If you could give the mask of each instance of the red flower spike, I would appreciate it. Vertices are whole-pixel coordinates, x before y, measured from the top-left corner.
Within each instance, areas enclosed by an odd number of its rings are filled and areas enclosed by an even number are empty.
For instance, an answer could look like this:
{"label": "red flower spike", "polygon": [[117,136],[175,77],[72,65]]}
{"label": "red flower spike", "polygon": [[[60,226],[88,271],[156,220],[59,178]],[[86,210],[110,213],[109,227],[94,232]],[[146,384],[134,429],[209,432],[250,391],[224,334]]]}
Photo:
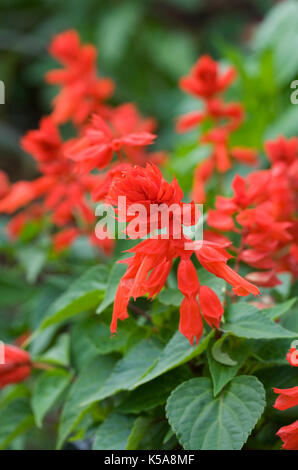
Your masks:
{"label": "red flower spike", "polygon": [[275,388],[273,389],[275,393],[280,395],[279,396],[275,401],[274,408],[275,408],[279,410],[285,410],[289,408],[294,407],[298,405],[298,386],[288,389],[281,389]]}
{"label": "red flower spike", "polygon": [[281,427],[277,433],[276,433],[280,438],[283,442],[283,446],[282,447],[287,450],[298,450],[298,420],[293,423],[287,426]]}
{"label": "red flower spike", "polygon": [[[153,297],[159,293],[166,281],[174,258],[180,258],[177,275],[178,279],[178,287],[185,297],[181,305],[180,314],[180,330],[193,344],[194,338],[200,339],[202,332],[202,321],[199,303],[197,298],[199,293],[201,309],[206,321],[212,326],[218,327],[223,313],[223,308],[216,294],[206,286],[200,287],[196,270],[190,259],[194,252],[202,266],[215,275],[224,279],[232,285],[237,295],[259,294],[259,290],[225,264],[231,255],[223,248],[231,243],[227,240],[220,238],[220,244],[211,241],[193,242],[182,235],[181,239],[174,238],[174,233],[170,231],[168,239],[162,239],[160,235],[155,239],[146,239],[129,251],[134,253],[132,257],[127,259],[128,268],[121,280],[117,290],[112,319],[111,330],[114,334],[117,327],[117,320],[127,318],[127,306],[131,296],[135,299],[146,294]],[[111,182],[106,201],[115,205],[119,215],[120,211],[117,205],[119,196],[126,196],[128,209],[131,204],[141,202],[147,209],[152,204],[169,206],[173,203],[181,204],[183,193],[175,179],[170,184],[165,181],[160,171],[152,165],[147,165],[146,168],[134,167],[126,165],[120,173],[116,172]],[[163,221],[159,220],[156,229],[160,230]]]}
{"label": "red flower spike", "polygon": [[52,114],[53,120],[57,123],[63,123],[71,119],[78,125],[82,125],[92,113],[98,112],[104,115],[108,114],[108,108],[102,103],[111,96],[114,90],[114,84],[112,80],[98,78],[97,74],[96,59],[96,50],[94,46],[90,45],[82,46],[77,31],[71,30],[57,35],[53,40],[49,48],[50,54],[63,64],[64,68],[51,71],[46,74],[46,82],[53,84],[57,84],[61,86],[61,90],[58,96],[54,100],[54,110]]}

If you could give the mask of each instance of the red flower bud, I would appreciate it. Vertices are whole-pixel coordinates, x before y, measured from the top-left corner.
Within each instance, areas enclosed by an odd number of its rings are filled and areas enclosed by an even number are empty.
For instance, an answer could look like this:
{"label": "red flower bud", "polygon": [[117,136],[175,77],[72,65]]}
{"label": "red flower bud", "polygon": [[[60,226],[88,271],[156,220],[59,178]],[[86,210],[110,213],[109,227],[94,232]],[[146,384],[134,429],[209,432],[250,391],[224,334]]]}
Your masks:
{"label": "red flower bud", "polygon": [[30,375],[32,366],[30,357],[29,353],[15,346],[5,344],[3,357],[4,363],[0,363],[0,389],[7,385],[20,382],[26,379]]}

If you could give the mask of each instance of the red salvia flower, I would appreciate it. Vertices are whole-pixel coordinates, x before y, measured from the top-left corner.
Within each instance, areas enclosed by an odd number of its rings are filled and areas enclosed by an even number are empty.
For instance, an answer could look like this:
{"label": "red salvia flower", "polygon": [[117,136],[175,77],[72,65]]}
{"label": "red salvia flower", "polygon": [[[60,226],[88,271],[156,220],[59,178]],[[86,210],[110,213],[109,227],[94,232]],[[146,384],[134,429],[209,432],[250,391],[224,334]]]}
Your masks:
{"label": "red salvia flower", "polygon": [[209,157],[204,161],[199,163],[197,169],[196,167],[193,188],[193,197],[195,201],[201,203],[205,202],[205,185],[215,171],[222,173],[227,172],[231,167],[234,160],[241,163],[253,165],[257,163],[257,155],[254,149],[243,147],[231,147],[230,142],[231,133],[237,129],[243,122],[244,112],[242,105],[239,103],[226,103],[217,95],[224,91],[231,84],[235,77],[235,70],[232,68],[221,74],[219,69],[219,65],[210,56],[203,56],[198,61],[193,68],[190,75],[181,79],[180,84],[182,90],[195,95],[197,97],[202,99],[204,105],[202,111],[193,111],[183,116],[178,119],[176,128],[178,132],[184,132],[194,128],[205,121],[208,123],[207,131],[203,132],[199,140],[202,143],[206,143],[211,144],[213,148]]}
{"label": "red salvia flower", "polygon": [[73,242],[79,235],[80,233],[78,229],[74,227],[70,227],[59,232],[55,235],[53,237],[53,248],[56,253],[58,253],[69,247]]}
{"label": "red salvia flower", "polygon": [[283,442],[283,448],[287,450],[298,450],[298,420],[295,421],[295,422],[287,426],[281,427],[277,433],[276,433],[280,438]]}
{"label": "red salvia flower", "polygon": [[111,96],[114,90],[114,84],[112,80],[98,78],[96,68],[96,48],[90,44],[82,46],[78,34],[75,30],[70,30],[57,35],[53,40],[50,46],[49,51],[53,57],[63,64],[64,68],[51,71],[46,74],[46,82],[53,84],[57,84],[62,87],[61,91],[54,100],[54,109],[52,116],[56,123],[63,123],[70,119],[79,125],[83,124],[93,112],[98,112],[104,115],[108,112],[103,102]]}
{"label": "red salvia flower", "polygon": [[124,127],[112,128],[98,115],[93,115],[92,120],[90,125],[86,127],[83,137],[78,140],[69,150],[69,157],[76,162],[79,172],[87,173],[94,168],[101,169],[105,167],[111,162],[114,152],[121,156],[121,152],[128,148],[144,147],[152,143],[156,136],[146,131],[126,133]]}
{"label": "red salvia flower", "polygon": [[[205,269],[229,282],[237,295],[259,294],[259,290],[231,269],[226,263],[231,256],[226,252],[222,245],[218,245],[211,241],[193,242],[182,234],[179,240],[173,236],[178,232],[170,229],[166,240],[160,235],[154,238],[145,240],[129,251],[134,255],[124,261],[129,267],[120,282],[116,293],[111,330],[115,334],[118,319],[123,320],[128,317],[127,308],[131,297],[135,299],[147,294],[151,297],[156,296],[163,287],[169,274],[174,258],[180,258],[177,275],[178,279],[178,286],[184,297],[180,310],[180,332],[185,335],[193,345],[194,339],[199,340],[203,332],[202,314],[210,326],[218,328],[223,312],[222,306],[217,296],[210,288],[200,285],[196,271],[190,258],[194,252],[198,260]],[[182,199],[184,194],[175,179],[170,184],[165,181],[160,172],[154,165],[147,165],[146,168],[127,166],[113,178],[105,201],[115,205],[119,215],[118,198],[125,195],[127,199],[127,213],[128,217],[130,204],[141,203],[147,210],[153,204],[158,206],[163,205],[169,207],[173,204],[183,207]],[[190,224],[196,223],[196,215],[189,204]],[[145,218],[141,219],[141,223],[145,228],[150,217],[146,210]],[[159,219],[157,229],[162,229],[162,223]],[[186,249],[185,243],[189,243],[192,249]],[[140,236],[147,232],[143,230]]]}
{"label": "red salvia flower", "polygon": [[0,171],[0,200],[7,195],[10,189],[10,185],[9,180],[6,174],[6,173],[1,170]]}
{"label": "red salvia flower", "polygon": [[0,364],[0,389],[8,385],[20,382],[26,379],[30,375],[32,366],[30,357],[29,353],[15,346],[4,344],[4,364]]}
{"label": "red salvia flower", "polygon": [[236,75],[236,72],[234,68],[228,68],[226,72],[220,73],[219,64],[210,57],[211,56],[203,55],[193,67],[189,76],[181,78],[180,83],[180,87],[185,91],[198,97],[209,98],[220,92],[224,91],[234,80]]}
{"label": "red salvia flower", "polygon": [[275,402],[274,407],[279,410],[285,410],[287,409],[298,405],[298,386],[288,389],[282,389],[274,388],[274,392],[279,395]]}
{"label": "red salvia flower", "polygon": [[[273,389],[275,393],[280,394],[275,403],[274,407],[279,410],[286,410],[290,408],[298,406],[298,386],[288,389],[279,389],[275,388]],[[283,448],[289,450],[298,450],[298,420],[293,423],[287,426],[280,428],[276,434],[282,439],[283,443]]]}

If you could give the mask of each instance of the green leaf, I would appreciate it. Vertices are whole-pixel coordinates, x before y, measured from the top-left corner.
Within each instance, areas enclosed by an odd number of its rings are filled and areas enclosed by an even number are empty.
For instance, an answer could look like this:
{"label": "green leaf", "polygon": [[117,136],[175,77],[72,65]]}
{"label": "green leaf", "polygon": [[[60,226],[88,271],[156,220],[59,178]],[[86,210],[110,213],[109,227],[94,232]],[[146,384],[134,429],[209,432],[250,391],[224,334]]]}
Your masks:
{"label": "green leaf", "polygon": [[233,379],[219,397],[213,398],[212,381],[207,378],[194,378],[182,384],[172,393],[167,402],[166,411],[169,422],[184,448],[188,450],[239,450],[243,446],[261,415],[265,406],[265,392],[262,384],[254,376],[238,376]]}
{"label": "green leaf", "polygon": [[289,297],[291,289],[292,283],[292,277],[291,273],[287,272],[283,273],[279,273],[278,278],[281,282],[282,283],[274,287],[274,291],[277,292],[282,299],[285,300]]}
{"label": "green leaf", "polygon": [[211,351],[212,356],[214,360],[221,364],[229,366],[233,366],[237,365],[237,361],[233,360],[229,355],[227,352],[222,350],[223,343],[225,340],[227,336],[224,335],[217,341],[213,344]]}
{"label": "green leaf", "polygon": [[119,284],[120,280],[124,274],[127,268],[126,264],[120,263],[115,263],[112,268],[107,282],[106,291],[103,299],[101,303],[96,311],[97,315],[101,313],[114,302],[116,291]]}
{"label": "green leaf", "polygon": [[[98,27],[98,44],[103,55],[103,59],[109,63],[116,64],[125,56],[125,52],[141,18],[143,9],[141,3],[137,3],[129,1],[116,5],[116,7],[112,8],[112,4],[107,10],[100,14],[100,21]],[[102,48],[102,44],[106,44],[106,46]]]}
{"label": "green leaf", "polygon": [[292,338],[298,336],[293,332],[287,330],[269,318],[266,312],[258,310],[257,308],[246,302],[239,302],[232,305],[228,315],[227,323],[222,326],[222,330],[227,333],[229,332],[238,337],[256,339]]}
{"label": "green leaf", "polygon": [[296,123],[298,118],[298,106],[290,104],[290,106],[280,115],[278,117],[274,122],[267,127],[266,132],[264,138],[266,140],[274,139],[281,135],[288,137],[296,136],[297,131],[297,127]]}
{"label": "green leaf", "polygon": [[248,349],[243,341],[236,346],[231,344],[228,349],[225,350],[224,354],[228,354],[228,356],[232,362],[229,366],[229,364],[224,364],[216,360],[216,354],[214,357],[214,348],[208,348],[207,355],[209,368],[212,379],[213,384],[214,396],[218,395],[226,384],[236,375],[239,370],[243,365],[249,354],[249,350]]}
{"label": "green leaf", "polygon": [[179,368],[164,374],[151,382],[143,385],[132,391],[124,401],[120,405],[117,409],[119,412],[128,414],[132,413],[137,414],[141,412],[150,410],[165,403],[171,391],[184,381],[190,377],[188,370],[183,368]]}
{"label": "green leaf", "polygon": [[53,406],[59,397],[66,388],[70,382],[72,375],[68,372],[64,370],[58,369],[47,371],[40,376],[35,385],[31,401],[31,405],[33,410],[37,427],[42,427],[42,422],[44,417]]}
{"label": "green leaf", "polygon": [[290,310],[295,304],[297,300],[297,296],[284,302],[276,305],[274,307],[266,309],[264,312],[271,320],[276,320],[278,319]]}
{"label": "green leaf", "polygon": [[64,366],[68,366],[70,362],[70,338],[69,334],[65,333],[59,336],[55,344],[43,354],[35,358],[36,361],[43,362],[47,362],[52,364]]}
{"label": "green leaf", "polygon": [[254,39],[254,44],[255,48],[259,50],[263,50],[271,46],[276,43],[281,39],[291,26],[296,24],[295,21],[298,14],[298,6],[296,1],[287,1],[277,5],[271,9],[269,13],[259,27]]}
{"label": "green leaf", "polygon": [[33,283],[35,282],[45,263],[47,258],[47,254],[45,250],[41,248],[37,247],[26,246],[16,252],[21,265],[24,267],[26,274],[26,278],[29,283]]}
{"label": "green leaf", "polygon": [[287,339],[276,339],[272,340],[251,340],[251,349],[255,358],[259,361],[267,364],[284,365],[288,364],[286,357],[288,351],[290,347],[291,342]]}
{"label": "green leaf", "polygon": [[128,443],[135,419],[134,417],[112,413],[106,419],[99,427],[95,435],[95,439],[93,445],[93,450],[125,450]]}
{"label": "green leaf", "polygon": [[160,292],[158,296],[158,300],[164,305],[169,306],[180,306],[181,303],[183,299],[183,296],[178,289],[171,289],[167,288]]}
{"label": "green leaf", "polygon": [[43,320],[40,328],[44,329],[51,325],[65,320],[83,311],[96,307],[99,303],[106,287],[107,274],[106,267],[99,265],[101,266],[95,266],[90,269],[74,282],[72,286],[53,303],[49,309],[45,319]]}
{"label": "green leaf", "polygon": [[33,424],[34,420],[30,407],[28,398],[21,397],[16,399],[9,402],[5,407],[0,410],[0,449],[4,449],[8,446],[11,441],[21,434],[27,431]]}
{"label": "green leaf", "polygon": [[210,273],[205,269],[201,267],[198,271],[198,275],[199,279],[201,285],[205,285],[212,289],[217,295],[221,301],[222,302],[224,301],[224,297],[226,288],[226,283],[223,279],[219,278],[214,275]]}
{"label": "green leaf", "polygon": [[84,329],[85,321],[80,321],[74,325],[71,331],[71,350],[72,364],[75,369],[80,372],[86,364],[99,355],[98,351],[87,334],[84,334]]}
{"label": "green leaf", "polygon": [[96,348],[98,353],[105,354],[118,351],[121,352],[125,352],[128,346],[136,335],[141,338],[146,336],[148,333],[146,328],[138,326],[134,319],[130,318],[123,323],[119,324],[116,335],[111,336],[110,326],[102,322],[100,317],[90,319],[83,328],[84,333],[86,333]]}
{"label": "green leaf", "polygon": [[186,338],[178,331],[177,331],[162,351],[156,362],[140,380],[134,385],[137,386],[146,383],[152,380],[166,372],[185,363],[205,351],[208,345],[209,341],[213,335],[213,331],[206,336],[201,338],[201,339],[197,347],[192,347]]}
{"label": "green leaf", "polygon": [[59,426],[57,447],[61,448],[68,435],[71,433],[82,418],[87,410],[87,406],[84,407],[79,405],[83,400],[88,400],[88,397],[93,396],[96,391],[100,389],[113,368],[115,363],[114,359],[104,356],[98,356],[85,365],[82,371],[78,376],[76,380],[69,390],[62,413]]}
{"label": "green leaf", "polygon": [[135,421],[131,430],[126,446],[126,450],[137,450],[140,443],[145,436],[152,420],[152,418],[141,416],[139,416]]}
{"label": "green leaf", "polygon": [[155,362],[161,351],[161,345],[157,340],[149,339],[143,340],[133,348],[121,359],[117,363],[111,374],[107,379],[102,388],[98,390],[95,394],[82,402],[84,406],[112,395],[122,390],[130,390],[134,388],[137,383]]}

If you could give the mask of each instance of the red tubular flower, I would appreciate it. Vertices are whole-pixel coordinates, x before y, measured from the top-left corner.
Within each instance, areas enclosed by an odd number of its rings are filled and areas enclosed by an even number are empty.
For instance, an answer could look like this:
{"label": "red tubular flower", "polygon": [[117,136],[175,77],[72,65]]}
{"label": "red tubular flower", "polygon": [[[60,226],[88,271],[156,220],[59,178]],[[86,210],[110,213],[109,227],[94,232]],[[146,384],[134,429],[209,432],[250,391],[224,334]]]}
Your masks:
{"label": "red tubular flower", "polygon": [[73,242],[80,234],[80,233],[78,229],[74,227],[70,227],[57,233],[57,234],[53,236],[53,248],[56,253],[58,253],[69,247]]}
{"label": "red tubular flower", "polygon": [[99,115],[93,115],[91,125],[86,128],[84,136],[75,143],[69,150],[69,157],[73,160],[77,162],[79,171],[83,173],[87,173],[95,167],[99,169],[103,168],[109,164],[113,156],[114,152],[118,153],[127,147],[143,147],[153,143],[155,136],[147,131],[124,134],[121,133],[114,135],[111,128],[109,127]]}
{"label": "red tubular flower", "polygon": [[7,195],[9,191],[10,187],[9,179],[8,178],[6,174],[6,173],[1,170],[0,171],[0,199],[1,199]]}
{"label": "red tubular flower", "polygon": [[218,93],[223,91],[235,80],[236,72],[234,68],[228,68],[226,72],[220,73],[218,63],[209,56],[203,55],[197,62],[192,69],[190,75],[180,79],[180,86],[183,91],[193,94],[198,97],[209,98]]}
{"label": "red tubular flower", "polygon": [[268,156],[273,165],[274,164],[280,162],[284,162],[288,164],[292,163],[297,159],[298,155],[298,138],[294,137],[290,139],[286,139],[284,136],[280,136],[280,137],[273,141],[267,141],[265,144],[265,148]]}
{"label": "red tubular flower", "polygon": [[298,386],[288,389],[281,389],[275,388],[273,389],[275,393],[280,395],[279,396],[275,402],[274,407],[279,410],[285,410],[287,409],[298,405]]}
{"label": "red tubular flower", "polygon": [[[278,162],[269,170],[258,171],[250,174],[245,179],[237,175],[233,182],[234,196],[230,198],[216,197],[216,209],[208,212],[208,224],[215,229],[221,231],[233,231],[242,235],[241,249],[237,254],[238,259],[255,268],[264,270],[251,272],[245,278],[263,287],[273,287],[280,284],[277,274],[284,271],[290,271],[295,278],[298,274],[297,265],[295,258],[296,221],[297,191],[289,172],[285,170],[284,164]],[[287,146],[287,141],[282,140],[283,146]],[[276,142],[270,144],[275,148]],[[296,161],[290,164],[291,169]],[[288,147],[292,149],[292,144]]]}
{"label": "red tubular flower", "polygon": [[0,389],[10,384],[16,383],[20,382],[24,380],[30,375],[32,366],[30,356],[27,352],[15,346],[4,344],[4,364],[0,364]]}
{"label": "red tubular flower", "polygon": [[196,343],[198,343],[203,333],[203,322],[198,302],[194,297],[185,297],[182,301],[180,308],[180,315],[179,330],[189,341],[192,346],[196,337]]}
{"label": "red tubular flower", "polygon": [[57,172],[65,171],[70,166],[63,154],[63,144],[57,127],[52,118],[46,117],[41,120],[39,129],[30,131],[21,139],[21,146],[26,152],[34,156],[35,160],[38,162],[41,172],[51,174],[57,174]]}
{"label": "red tubular flower", "polygon": [[35,199],[43,195],[53,186],[54,182],[52,178],[48,177],[41,177],[31,182],[20,181],[12,185],[9,193],[0,202],[0,212],[7,213],[12,213],[18,209],[24,206]]}
{"label": "red tubular flower", "polygon": [[298,367],[298,350],[295,348],[291,348],[287,354],[286,358],[290,365],[294,367]]}
{"label": "red tubular flower", "polygon": [[204,318],[209,325],[218,329],[220,325],[221,320],[224,310],[218,297],[213,290],[206,286],[201,286],[199,292],[199,302],[202,313]]}
{"label": "red tubular flower", "polygon": [[19,237],[23,229],[28,222],[37,221],[41,220],[43,214],[43,210],[42,206],[35,204],[30,207],[22,212],[11,218],[6,227],[6,231],[11,239],[15,239]]}
{"label": "red tubular flower", "polygon": [[102,103],[111,96],[114,90],[114,84],[112,80],[98,78],[96,68],[96,51],[93,45],[81,45],[78,33],[74,30],[70,30],[57,35],[53,40],[50,46],[49,51],[56,59],[64,65],[64,68],[51,71],[46,74],[46,82],[53,84],[59,84],[62,88],[60,94],[54,99],[54,110],[52,117],[56,123],[63,123],[70,119],[80,125],[84,123],[92,113],[97,112],[104,114],[107,112],[106,107]]}
{"label": "red tubular flower", "polygon": [[178,119],[176,128],[177,132],[184,132],[194,128],[204,121],[208,122],[207,131],[203,132],[199,140],[201,142],[211,144],[213,148],[209,157],[203,164],[200,163],[195,171],[193,194],[195,202],[204,202],[205,198],[205,185],[215,171],[222,173],[227,172],[232,166],[233,161],[236,160],[245,164],[257,164],[257,153],[252,149],[244,147],[231,147],[230,142],[231,133],[237,129],[242,124],[244,117],[244,111],[241,103],[225,103],[218,95],[221,93],[231,84],[235,77],[235,71],[232,67],[224,73],[220,75],[219,65],[208,56],[202,56],[192,69],[190,75],[181,79],[180,84],[183,91],[190,93],[203,100],[203,110],[197,111],[193,111],[183,116]]}
{"label": "red tubular flower", "polygon": [[276,433],[280,438],[283,442],[283,448],[287,450],[298,450],[298,420],[293,423],[287,426],[281,427],[277,433]]}
{"label": "red tubular flower", "polygon": [[[275,403],[274,407],[279,410],[286,410],[290,408],[298,406],[298,386],[288,389],[281,389],[275,388],[273,389],[275,393],[280,394]],[[298,450],[298,420],[293,423],[287,426],[281,427],[276,434],[282,439],[283,443],[283,448],[289,450]],[[289,351],[292,353],[296,350],[293,348]],[[291,359],[293,359],[286,356],[291,364]],[[297,355],[295,355],[295,363],[297,358]]]}

